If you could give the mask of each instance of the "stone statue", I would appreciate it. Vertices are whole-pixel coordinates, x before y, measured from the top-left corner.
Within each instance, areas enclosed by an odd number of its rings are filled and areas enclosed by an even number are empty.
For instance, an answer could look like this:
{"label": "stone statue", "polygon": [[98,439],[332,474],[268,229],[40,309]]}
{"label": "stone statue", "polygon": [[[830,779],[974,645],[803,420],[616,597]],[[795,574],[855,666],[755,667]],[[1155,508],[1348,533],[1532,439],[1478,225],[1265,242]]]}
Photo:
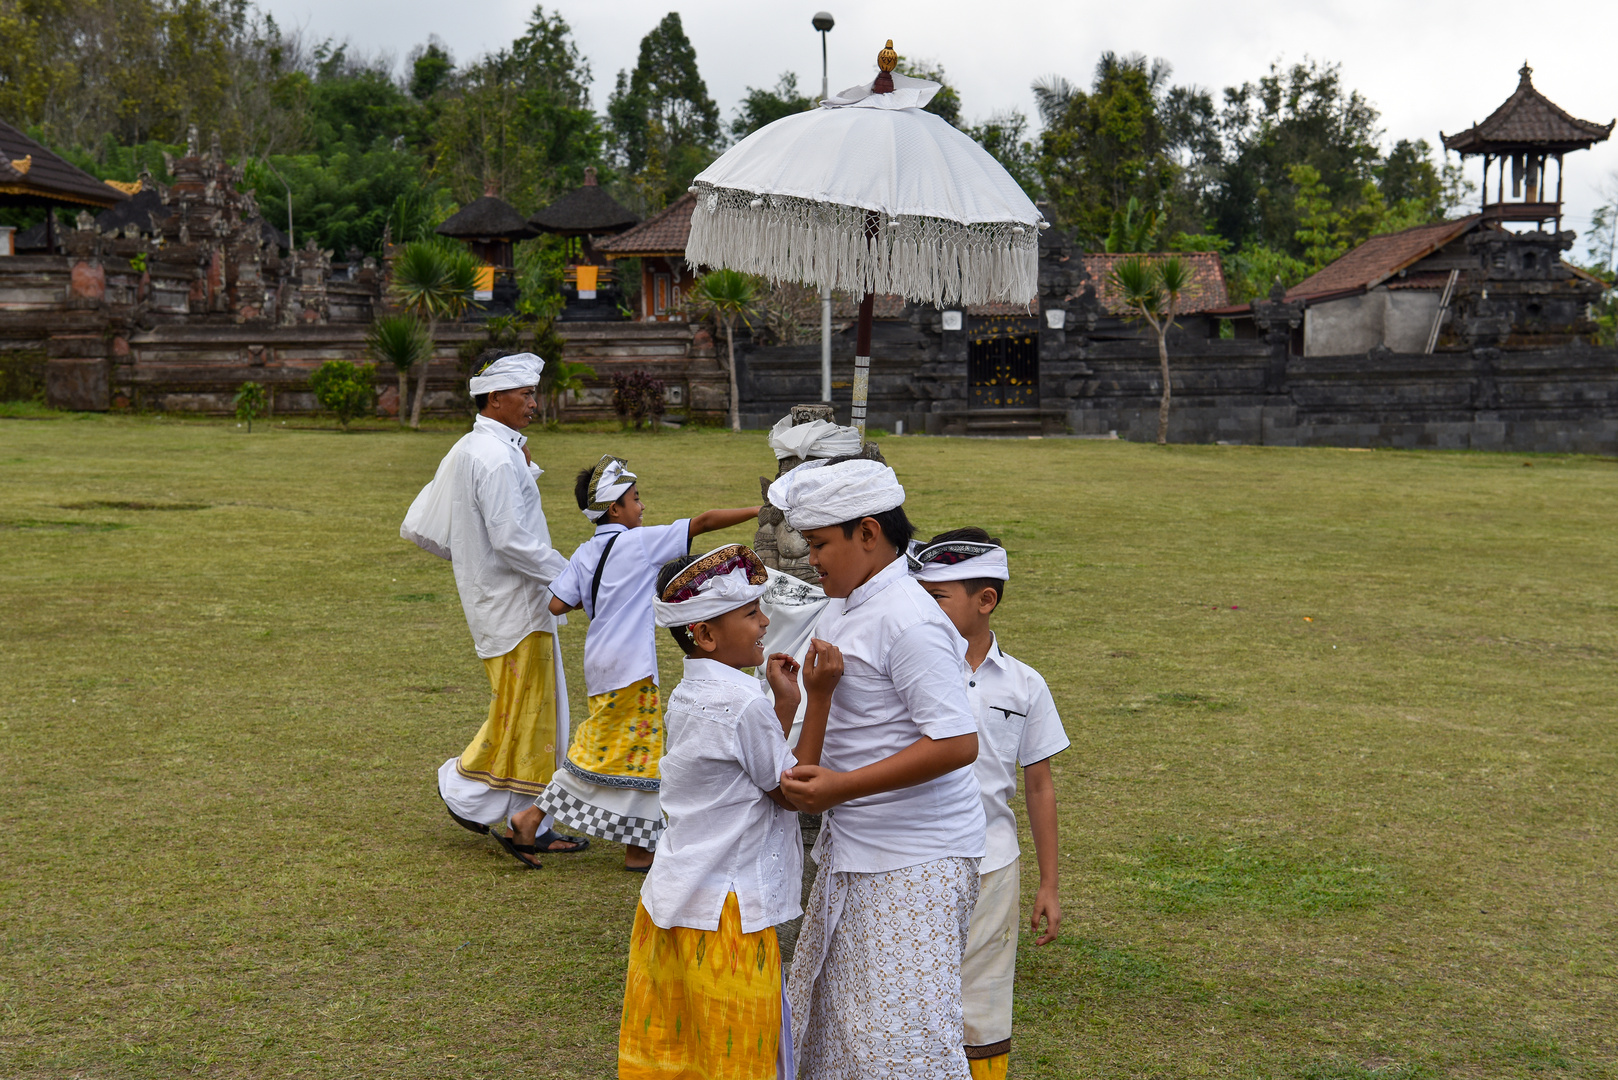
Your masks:
{"label": "stone statue", "polygon": [[[804,458],[789,457],[779,460],[775,477],[760,477],[762,501],[753,548],[765,565],[798,578],[811,584],[818,584],[818,577],[810,567],[808,545],[801,534],[787,524],[781,511],[769,503],[768,488],[774,479],[803,463]],[[835,422],[833,407],[828,403],[794,405],[789,412],[793,426],[818,420]],[[866,443],[860,452],[862,457],[886,463],[875,443]]]}

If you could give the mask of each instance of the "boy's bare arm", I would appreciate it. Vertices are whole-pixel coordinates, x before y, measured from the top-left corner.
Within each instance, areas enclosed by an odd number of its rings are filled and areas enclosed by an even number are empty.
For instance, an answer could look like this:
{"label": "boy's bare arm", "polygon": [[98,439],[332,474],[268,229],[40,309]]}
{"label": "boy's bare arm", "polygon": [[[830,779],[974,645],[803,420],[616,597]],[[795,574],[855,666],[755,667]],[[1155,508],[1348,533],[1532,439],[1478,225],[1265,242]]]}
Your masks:
{"label": "boy's bare arm", "polygon": [[[1062,921],[1058,884],[1057,815],[1050,761],[1046,759],[1028,766],[1024,770],[1025,798],[1039,871],[1039,886],[1031,913],[1030,928],[1037,936],[1035,945],[1047,945],[1056,939]],[[1042,918],[1045,925],[1041,932]]]}
{"label": "boy's bare arm", "polygon": [[782,787],[789,799],[801,810],[817,814],[842,803],[869,795],[918,785],[973,763],[978,755],[978,737],[975,731],[937,741],[924,736],[911,745],[887,758],[850,772],[837,772],[814,765],[800,765],[782,776]]}
{"label": "boy's bare arm", "polygon": [[709,532],[716,531],[736,525],[757,517],[761,509],[758,505],[748,508],[715,509],[703,512],[690,519],[688,535],[692,537]]}
{"label": "boy's bare arm", "polygon": [[791,811],[797,811],[798,807],[792,804],[784,795],[780,787],[778,787],[764,793],[773,802],[784,809]]}
{"label": "boy's bare arm", "polygon": [[560,616],[574,610],[578,610],[582,605],[568,605],[559,599],[553,596],[549,602],[548,609],[553,616]]}

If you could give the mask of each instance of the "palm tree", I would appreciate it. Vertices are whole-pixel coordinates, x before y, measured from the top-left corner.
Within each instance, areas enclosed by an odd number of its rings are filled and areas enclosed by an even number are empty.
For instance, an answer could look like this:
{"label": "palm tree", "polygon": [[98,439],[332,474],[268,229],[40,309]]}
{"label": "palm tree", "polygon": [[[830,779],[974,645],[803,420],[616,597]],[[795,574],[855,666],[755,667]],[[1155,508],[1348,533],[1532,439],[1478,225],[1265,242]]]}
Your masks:
{"label": "palm tree", "polygon": [[727,339],[728,371],[730,386],[730,422],[733,431],[740,432],[739,405],[739,389],[736,374],[734,352],[734,326],[738,319],[750,327],[749,317],[756,312],[757,287],[749,276],[734,270],[720,269],[705,274],[693,284],[689,298],[699,312],[712,315],[725,327]]}
{"label": "palm tree", "polygon": [[1133,256],[1119,262],[1112,272],[1110,284],[1130,309],[1133,316],[1148,323],[1155,333],[1160,361],[1162,386],[1159,409],[1157,444],[1166,444],[1171,396],[1170,375],[1166,336],[1178,312],[1181,297],[1190,285],[1190,267],[1184,260],[1178,257],[1151,259]]}
{"label": "palm tree", "polygon": [[425,365],[430,359],[432,351],[432,340],[414,315],[386,315],[374,322],[367,336],[367,344],[375,359],[394,365],[398,380],[398,418],[401,425],[408,423],[409,374],[418,363]]}
{"label": "palm tree", "polygon": [[460,319],[475,303],[471,296],[481,264],[467,249],[457,244],[418,241],[406,245],[395,259],[391,269],[391,291],[394,302],[407,313],[426,323],[430,355],[421,363],[416,395],[411,407],[410,426],[418,430],[431,359],[431,350],[436,347],[436,327],[440,319]]}
{"label": "palm tree", "polygon": [[590,365],[562,360],[553,361],[549,370],[553,373],[546,392],[546,402],[549,412],[549,419],[554,422],[559,422],[559,411],[560,401],[565,394],[570,393],[577,394],[585,388],[584,379],[595,377],[594,369]]}

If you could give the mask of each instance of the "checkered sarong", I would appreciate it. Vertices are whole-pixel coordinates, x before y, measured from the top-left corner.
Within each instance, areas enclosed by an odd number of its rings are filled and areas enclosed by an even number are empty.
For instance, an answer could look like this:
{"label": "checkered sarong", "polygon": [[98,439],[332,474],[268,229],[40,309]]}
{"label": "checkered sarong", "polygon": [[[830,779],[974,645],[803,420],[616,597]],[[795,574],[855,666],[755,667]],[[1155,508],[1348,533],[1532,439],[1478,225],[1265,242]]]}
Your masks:
{"label": "checkered sarong", "polygon": [[664,821],[621,816],[591,804],[552,783],[538,798],[535,803],[544,813],[554,814],[558,823],[602,840],[654,850],[664,826]]}

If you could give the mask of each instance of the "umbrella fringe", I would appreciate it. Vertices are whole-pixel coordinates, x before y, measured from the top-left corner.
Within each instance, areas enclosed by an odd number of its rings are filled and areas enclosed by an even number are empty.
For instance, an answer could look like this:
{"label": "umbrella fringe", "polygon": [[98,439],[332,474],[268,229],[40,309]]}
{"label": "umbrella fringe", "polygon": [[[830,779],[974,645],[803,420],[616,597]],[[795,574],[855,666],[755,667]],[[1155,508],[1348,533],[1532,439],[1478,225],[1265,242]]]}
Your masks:
{"label": "umbrella fringe", "polygon": [[877,214],[875,236],[868,238],[866,209],[784,196],[768,196],[699,184],[685,256],[690,265],[732,268],[777,282],[790,281],[862,295],[866,293],[895,294],[940,306],[1031,302],[1038,292],[1038,231],[1033,225],[1011,222],[965,224],[935,217]]}

